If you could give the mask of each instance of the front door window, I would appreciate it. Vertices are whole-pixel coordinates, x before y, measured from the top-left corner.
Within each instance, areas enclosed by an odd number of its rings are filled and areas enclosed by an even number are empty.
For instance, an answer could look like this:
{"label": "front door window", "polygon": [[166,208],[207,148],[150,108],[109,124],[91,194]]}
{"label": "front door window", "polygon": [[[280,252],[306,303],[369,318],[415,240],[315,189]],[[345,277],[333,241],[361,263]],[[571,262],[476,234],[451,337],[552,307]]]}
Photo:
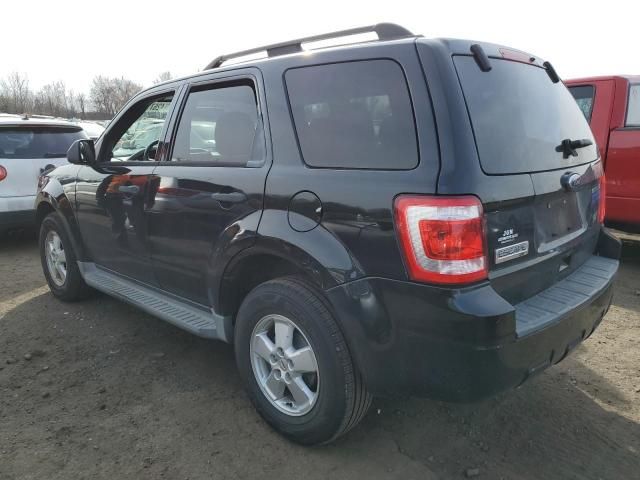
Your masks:
{"label": "front door window", "polygon": [[143,101],[131,108],[116,127],[114,133],[108,141],[106,146],[108,151],[107,161],[154,161],[158,150],[158,144],[165,126],[173,95],[169,94],[159,98]]}

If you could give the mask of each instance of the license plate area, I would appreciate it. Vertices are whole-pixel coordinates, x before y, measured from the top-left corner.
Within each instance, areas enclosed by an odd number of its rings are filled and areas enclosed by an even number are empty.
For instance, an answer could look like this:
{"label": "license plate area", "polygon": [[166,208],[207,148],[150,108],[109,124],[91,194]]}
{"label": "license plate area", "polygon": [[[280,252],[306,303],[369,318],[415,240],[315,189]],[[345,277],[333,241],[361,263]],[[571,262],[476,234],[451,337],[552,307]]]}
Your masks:
{"label": "license plate area", "polygon": [[537,244],[540,251],[546,250],[552,245],[556,245],[558,241],[564,237],[569,237],[573,238],[575,234],[585,229],[585,215],[587,206],[583,208],[580,196],[577,192],[561,192],[554,194],[545,196],[538,201],[535,208],[536,226],[536,234]]}

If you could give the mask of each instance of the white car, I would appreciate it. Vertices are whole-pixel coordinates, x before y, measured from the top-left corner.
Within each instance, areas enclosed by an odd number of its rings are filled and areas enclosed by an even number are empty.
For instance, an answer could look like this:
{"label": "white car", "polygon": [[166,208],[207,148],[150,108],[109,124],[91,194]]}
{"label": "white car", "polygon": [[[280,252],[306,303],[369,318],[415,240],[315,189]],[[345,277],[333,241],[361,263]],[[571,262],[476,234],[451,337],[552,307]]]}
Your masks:
{"label": "white car", "polygon": [[84,121],[78,121],[77,123],[86,133],[91,139],[96,140],[101,136],[105,129],[102,125],[94,122]]}
{"label": "white car", "polygon": [[35,219],[34,203],[36,194],[38,178],[42,172],[67,163],[66,154],[69,147],[75,140],[89,138],[79,125],[61,120],[23,117],[15,115],[0,115],[0,234],[12,229],[31,226]]}

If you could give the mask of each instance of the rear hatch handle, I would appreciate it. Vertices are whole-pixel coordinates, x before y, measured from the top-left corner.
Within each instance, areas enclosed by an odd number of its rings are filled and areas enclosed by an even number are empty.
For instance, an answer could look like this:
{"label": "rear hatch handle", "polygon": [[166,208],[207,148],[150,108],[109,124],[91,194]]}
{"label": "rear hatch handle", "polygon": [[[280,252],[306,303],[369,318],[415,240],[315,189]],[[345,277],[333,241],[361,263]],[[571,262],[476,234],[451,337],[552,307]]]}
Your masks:
{"label": "rear hatch handle", "polygon": [[589,139],[577,139],[579,140],[564,139],[555,149],[556,152],[563,152],[563,158],[566,159],[571,156],[578,157],[577,149],[586,147],[592,145],[592,141]]}

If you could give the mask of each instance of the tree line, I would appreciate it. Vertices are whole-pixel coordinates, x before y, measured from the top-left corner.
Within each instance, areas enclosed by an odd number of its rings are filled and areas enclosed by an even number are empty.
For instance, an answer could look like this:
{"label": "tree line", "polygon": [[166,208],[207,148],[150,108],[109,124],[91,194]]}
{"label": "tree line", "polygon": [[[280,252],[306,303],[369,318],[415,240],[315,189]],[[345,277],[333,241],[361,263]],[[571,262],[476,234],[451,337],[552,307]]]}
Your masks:
{"label": "tree line", "polygon": [[[30,87],[28,76],[17,72],[13,72],[0,80],[0,113],[29,114],[49,115],[57,117],[91,119],[111,119],[124,105],[131,97],[143,88],[140,84],[123,77],[111,77],[98,75],[93,78],[88,95],[82,92],[76,93],[62,81],[55,81],[47,84],[36,91]],[[158,83],[172,78],[171,72],[162,72],[153,82]]]}

